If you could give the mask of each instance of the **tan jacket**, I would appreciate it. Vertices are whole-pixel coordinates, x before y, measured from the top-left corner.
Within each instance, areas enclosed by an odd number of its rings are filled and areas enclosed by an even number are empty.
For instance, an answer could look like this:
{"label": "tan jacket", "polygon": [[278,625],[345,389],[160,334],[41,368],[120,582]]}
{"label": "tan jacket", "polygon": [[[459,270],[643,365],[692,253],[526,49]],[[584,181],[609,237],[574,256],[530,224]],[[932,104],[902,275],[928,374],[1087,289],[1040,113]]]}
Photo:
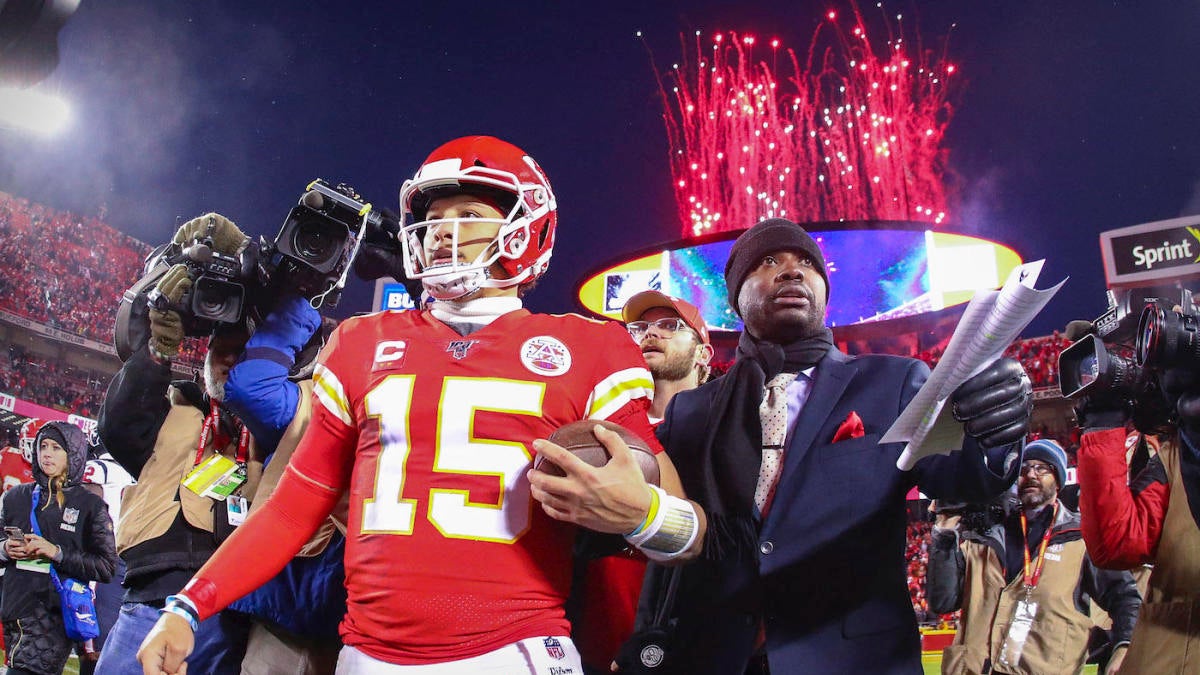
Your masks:
{"label": "tan jacket", "polygon": [[[181,486],[181,482],[194,467],[198,441],[205,417],[202,411],[182,398],[182,394],[172,387],[169,391],[172,406],[159,431],[152,454],[139,475],[137,483],[125,489],[121,499],[123,515],[117,533],[116,541],[119,554],[138,544],[163,536],[168,530],[181,510],[187,522],[194,527],[209,532],[214,528],[213,515],[214,499],[202,497]],[[251,437],[246,481],[236,494],[253,496],[262,474],[262,457],[255,441]],[[218,453],[231,457],[236,455],[237,438],[224,447],[216,448],[211,438],[203,452],[203,459]]]}
{"label": "tan jacket", "polygon": [[1165,442],[1159,453],[1170,482],[1170,497],[1149,586],[1121,673],[1163,675],[1200,673],[1200,531],[1192,515],[1182,480],[1178,445]]}
{"label": "tan jacket", "polygon": [[[1096,597],[1122,618],[1123,634],[1127,637],[1139,604],[1135,585],[1128,573],[1097,570],[1087,558],[1085,545],[1080,536],[1078,514],[1062,506],[1054,525],[1040,581],[1028,596],[1038,607],[1018,662],[1010,666],[1001,665],[1000,660],[1016,605],[1026,596],[1023,575],[1019,574],[1006,584],[1002,560],[1003,525],[995,525],[987,536],[967,534],[961,544],[961,626],[953,644],[944,651],[942,673],[979,674],[990,664],[991,672],[1018,675],[1068,674],[1080,671],[1084,663],[1089,632],[1093,623],[1087,612],[1086,595]],[[952,573],[958,567],[945,565],[931,553],[929,575]]]}

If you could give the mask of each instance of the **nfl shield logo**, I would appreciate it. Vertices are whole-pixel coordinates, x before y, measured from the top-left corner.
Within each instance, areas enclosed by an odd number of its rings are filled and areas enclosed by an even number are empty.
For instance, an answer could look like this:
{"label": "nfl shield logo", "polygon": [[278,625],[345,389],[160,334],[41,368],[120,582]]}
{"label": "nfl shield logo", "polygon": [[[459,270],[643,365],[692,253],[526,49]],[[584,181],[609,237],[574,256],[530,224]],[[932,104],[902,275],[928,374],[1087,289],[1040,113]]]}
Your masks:
{"label": "nfl shield logo", "polygon": [[560,660],[566,657],[565,651],[560,641],[553,637],[546,637],[543,642],[549,656],[556,660]]}
{"label": "nfl shield logo", "polygon": [[75,508],[69,507],[64,510],[62,518],[63,521],[68,524],[74,524],[78,521],[79,511]]}
{"label": "nfl shield logo", "polygon": [[446,351],[452,354],[453,357],[460,360],[466,357],[469,349],[479,341],[475,340],[459,340],[449,342]]}

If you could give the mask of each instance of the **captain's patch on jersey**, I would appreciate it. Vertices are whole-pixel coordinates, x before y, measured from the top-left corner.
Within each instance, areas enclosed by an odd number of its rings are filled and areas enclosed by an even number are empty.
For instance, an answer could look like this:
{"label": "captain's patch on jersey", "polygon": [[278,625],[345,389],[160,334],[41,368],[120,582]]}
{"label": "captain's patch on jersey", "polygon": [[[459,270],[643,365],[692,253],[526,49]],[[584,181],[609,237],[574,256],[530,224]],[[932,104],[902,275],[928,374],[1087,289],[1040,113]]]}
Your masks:
{"label": "captain's patch on jersey", "polygon": [[397,368],[402,364],[407,352],[407,343],[403,340],[393,340],[389,341],[381,341],[376,344],[372,368],[372,372]]}
{"label": "captain's patch on jersey", "polygon": [[564,343],[556,338],[549,336],[537,336],[529,339],[520,347],[520,359],[523,365],[534,374],[546,376],[557,376],[565,374],[570,369],[572,361],[570,352]]}

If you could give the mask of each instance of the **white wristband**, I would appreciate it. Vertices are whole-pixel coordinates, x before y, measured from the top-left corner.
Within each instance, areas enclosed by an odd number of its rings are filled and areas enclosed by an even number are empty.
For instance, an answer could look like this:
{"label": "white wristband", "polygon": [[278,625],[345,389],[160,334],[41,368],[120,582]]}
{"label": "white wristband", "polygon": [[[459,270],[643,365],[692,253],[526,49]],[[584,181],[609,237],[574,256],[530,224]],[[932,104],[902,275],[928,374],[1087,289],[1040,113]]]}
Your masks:
{"label": "white wristband", "polygon": [[693,506],[689,501],[668,495],[665,491],[656,486],[650,486],[659,496],[659,508],[652,518],[640,532],[625,536],[626,541],[640,550],[650,559],[657,562],[666,562],[678,557],[688,550],[694,542],[698,533],[697,515]]}

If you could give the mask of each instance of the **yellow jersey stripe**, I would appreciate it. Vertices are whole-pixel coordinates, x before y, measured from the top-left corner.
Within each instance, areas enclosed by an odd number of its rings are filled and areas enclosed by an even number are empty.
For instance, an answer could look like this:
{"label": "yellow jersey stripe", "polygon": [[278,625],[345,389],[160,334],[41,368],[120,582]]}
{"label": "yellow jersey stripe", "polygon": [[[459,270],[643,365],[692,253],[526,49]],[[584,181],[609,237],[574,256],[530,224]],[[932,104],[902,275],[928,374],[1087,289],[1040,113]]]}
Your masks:
{"label": "yellow jersey stripe", "polygon": [[653,378],[647,368],[630,368],[613,374],[603,380],[594,388],[589,400],[588,419],[605,419],[631,401],[640,398],[653,398]]}
{"label": "yellow jersey stripe", "polygon": [[315,368],[313,376],[313,391],[318,401],[328,411],[348,426],[352,426],[353,422],[343,386],[334,373],[322,364],[318,364]]}

